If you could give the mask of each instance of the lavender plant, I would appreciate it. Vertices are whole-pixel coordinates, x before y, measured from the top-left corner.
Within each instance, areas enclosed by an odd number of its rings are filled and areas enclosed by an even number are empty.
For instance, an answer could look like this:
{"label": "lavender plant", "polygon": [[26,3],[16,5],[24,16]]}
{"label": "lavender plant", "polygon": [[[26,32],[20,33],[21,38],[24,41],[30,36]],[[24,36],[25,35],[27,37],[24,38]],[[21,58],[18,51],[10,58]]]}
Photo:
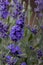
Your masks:
{"label": "lavender plant", "polygon": [[[43,16],[38,16],[41,14],[43,14],[43,1],[41,0],[32,0],[34,1],[30,0],[31,1],[25,0],[0,0],[0,65],[43,65],[43,23],[42,25],[43,21]],[[35,4],[33,3],[35,3],[36,7],[33,6],[32,8],[31,3]],[[31,15],[32,17],[34,13],[34,17],[32,21],[29,20],[31,20]],[[32,22],[32,24],[29,24],[29,21],[31,23]],[[28,1],[28,5],[27,3]],[[34,12],[33,10],[34,8]],[[41,20],[41,24],[40,22]]]}

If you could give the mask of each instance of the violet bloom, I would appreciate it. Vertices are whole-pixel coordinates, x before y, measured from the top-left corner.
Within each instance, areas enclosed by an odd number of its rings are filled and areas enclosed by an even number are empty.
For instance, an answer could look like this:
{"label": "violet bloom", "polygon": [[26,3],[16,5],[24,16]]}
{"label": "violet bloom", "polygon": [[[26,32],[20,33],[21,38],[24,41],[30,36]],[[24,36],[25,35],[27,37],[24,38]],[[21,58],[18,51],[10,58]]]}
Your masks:
{"label": "violet bloom", "polygon": [[20,19],[21,20],[17,20],[16,23],[18,25],[22,28],[24,27],[24,21]]}
{"label": "violet bloom", "polygon": [[4,18],[4,19],[8,17],[8,11],[3,11],[2,16],[1,14],[2,18]]}
{"label": "violet bloom", "polygon": [[10,61],[12,57],[10,56],[6,56],[6,62],[10,63]]}
{"label": "violet bloom", "polygon": [[16,6],[16,10],[14,10],[12,16],[14,18],[18,18],[16,17],[22,13],[21,11],[23,10],[23,5],[21,3],[17,3]]}
{"label": "violet bloom", "polygon": [[17,45],[16,47],[14,44],[10,44],[7,48],[9,49],[11,53],[15,55],[22,54],[22,52],[20,46]]}
{"label": "violet bloom", "polygon": [[23,32],[25,32],[19,27],[21,26],[16,25],[14,26],[13,26],[10,32],[10,37],[13,41],[17,42],[16,41],[20,40],[23,36]]}
{"label": "violet bloom", "polygon": [[43,55],[43,51],[39,49],[37,52],[38,58],[42,57]]}
{"label": "violet bloom", "polygon": [[38,16],[42,16],[43,10],[43,0],[35,0],[35,3],[37,7],[33,10],[37,13]]}
{"label": "violet bloom", "polygon": [[18,18],[16,17],[21,14],[21,12],[16,10],[13,12],[14,13],[10,15],[14,18]]}
{"label": "violet bloom", "polygon": [[10,50],[11,53],[15,53],[16,49],[15,51],[15,45],[14,44],[10,44],[10,46],[9,44],[7,48]]}
{"label": "violet bloom", "polygon": [[8,33],[8,28],[9,28],[7,24],[4,24],[1,20],[0,23],[0,38],[6,38],[8,36],[7,31]]}
{"label": "violet bloom", "polygon": [[24,23],[25,20],[25,13],[21,13],[18,20],[16,20],[16,25],[19,25],[22,29],[24,26],[25,21]]}
{"label": "violet bloom", "polygon": [[22,62],[21,65],[27,65],[26,62]]}
{"label": "violet bloom", "polygon": [[38,31],[36,30],[38,29],[32,28],[31,31],[33,34],[37,34]]}
{"label": "violet bloom", "polygon": [[12,57],[13,56],[9,56],[9,55],[5,57],[6,61],[7,64],[10,65],[14,65],[17,61],[17,59]]}
{"label": "violet bloom", "polygon": [[17,3],[16,5],[16,9],[19,11],[23,10],[23,5],[21,3]]}
{"label": "violet bloom", "polygon": [[0,3],[0,14],[1,12],[0,17],[5,18],[7,18],[8,14],[8,10],[9,2],[8,0],[3,1],[5,0],[1,0]]}

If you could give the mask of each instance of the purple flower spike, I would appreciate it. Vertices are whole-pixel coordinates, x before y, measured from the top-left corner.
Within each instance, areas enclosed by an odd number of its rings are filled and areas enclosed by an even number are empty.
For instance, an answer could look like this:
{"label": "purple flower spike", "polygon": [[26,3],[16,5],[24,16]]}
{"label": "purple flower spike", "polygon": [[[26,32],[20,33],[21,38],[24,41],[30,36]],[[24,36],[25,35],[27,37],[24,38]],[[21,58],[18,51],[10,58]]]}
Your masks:
{"label": "purple flower spike", "polygon": [[12,57],[13,56],[6,56],[6,61],[8,64],[9,65],[14,65],[17,61],[17,59]]}
{"label": "purple flower spike", "polygon": [[19,54],[23,54],[22,53],[20,46],[17,45],[16,47],[14,44],[10,44],[7,48],[9,49],[11,53],[15,55]]}
{"label": "purple flower spike", "polygon": [[13,41],[17,42],[16,41],[20,40],[23,36],[23,30],[19,27],[21,26],[15,25],[17,26],[13,26],[10,33],[10,37]]}

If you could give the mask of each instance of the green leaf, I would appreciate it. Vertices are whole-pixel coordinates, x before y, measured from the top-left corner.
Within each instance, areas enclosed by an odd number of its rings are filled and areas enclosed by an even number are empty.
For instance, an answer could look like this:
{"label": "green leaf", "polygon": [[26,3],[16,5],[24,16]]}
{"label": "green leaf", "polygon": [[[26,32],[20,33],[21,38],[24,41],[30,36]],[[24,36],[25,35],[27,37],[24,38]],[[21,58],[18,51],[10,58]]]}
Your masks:
{"label": "green leaf", "polygon": [[0,42],[1,44],[2,40],[0,37]]}
{"label": "green leaf", "polygon": [[32,40],[33,36],[31,33],[28,39],[28,41]]}

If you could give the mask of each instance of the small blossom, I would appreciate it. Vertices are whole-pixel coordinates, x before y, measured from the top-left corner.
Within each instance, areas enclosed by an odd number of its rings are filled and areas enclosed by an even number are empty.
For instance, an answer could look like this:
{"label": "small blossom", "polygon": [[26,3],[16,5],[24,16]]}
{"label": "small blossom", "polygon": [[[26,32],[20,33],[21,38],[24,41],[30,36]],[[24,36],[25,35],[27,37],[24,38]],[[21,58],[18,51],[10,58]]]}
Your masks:
{"label": "small blossom", "polygon": [[1,14],[2,18],[4,18],[4,19],[8,17],[8,11],[3,11],[2,16]]}
{"label": "small blossom", "polygon": [[23,9],[23,7],[21,3],[17,3],[16,6],[16,10],[14,10],[12,15],[14,18],[18,18],[16,17],[21,14]]}
{"label": "small blossom", "polygon": [[14,14],[11,14],[13,18],[17,18],[17,16],[21,14],[21,12],[16,10],[12,13]]}
{"label": "small blossom", "polygon": [[34,49],[31,45],[30,48],[31,50],[35,50]]}
{"label": "small blossom", "polygon": [[21,26],[15,25],[17,26],[13,26],[10,33],[10,37],[13,41],[17,42],[16,41],[20,40],[23,36],[23,30],[19,27]]}
{"label": "small blossom", "polygon": [[2,1],[4,0],[0,1],[0,14],[1,12],[0,16],[1,18],[5,18],[6,19],[8,15],[8,13],[9,1],[8,0]]}
{"label": "small blossom", "polygon": [[23,5],[21,3],[17,3],[16,6],[16,8],[18,11],[23,10]]}
{"label": "small blossom", "polygon": [[17,61],[17,59],[12,57],[13,56],[8,56],[10,55],[6,56],[6,63],[8,63],[8,65],[14,65]]}
{"label": "small blossom", "polygon": [[43,55],[43,51],[39,49],[37,52],[38,58],[42,57]]}
{"label": "small blossom", "polygon": [[34,9],[34,10],[37,14],[38,16],[42,16],[43,12],[42,13],[43,9],[43,0],[35,0],[35,3],[37,7],[35,8]]}
{"label": "small blossom", "polygon": [[21,65],[27,65],[26,62],[22,62]]}
{"label": "small blossom", "polygon": [[36,34],[38,32],[37,29],[33,28],[31,30],[32,33]]}
{"label": "small blossom", "polygon": [[9,28],[7,24],[4,24],[1,20],[0,23],[0,38],[6,38],[8,36],[7,31],[8,33],[8,28]]}
{"label": "small blossom", "polygon": [[22,52],[20,46],[17,45],[16,47],[14,44],[10,44],[8,47],[8,48],[12,54],[17,55],[17,54],[21,54]]}
{"label": "small blossom", "polygon": [[17,20],[16,23],[18,25],[22,28],[24,27],[24,21],[20,19],[21,20]]}

